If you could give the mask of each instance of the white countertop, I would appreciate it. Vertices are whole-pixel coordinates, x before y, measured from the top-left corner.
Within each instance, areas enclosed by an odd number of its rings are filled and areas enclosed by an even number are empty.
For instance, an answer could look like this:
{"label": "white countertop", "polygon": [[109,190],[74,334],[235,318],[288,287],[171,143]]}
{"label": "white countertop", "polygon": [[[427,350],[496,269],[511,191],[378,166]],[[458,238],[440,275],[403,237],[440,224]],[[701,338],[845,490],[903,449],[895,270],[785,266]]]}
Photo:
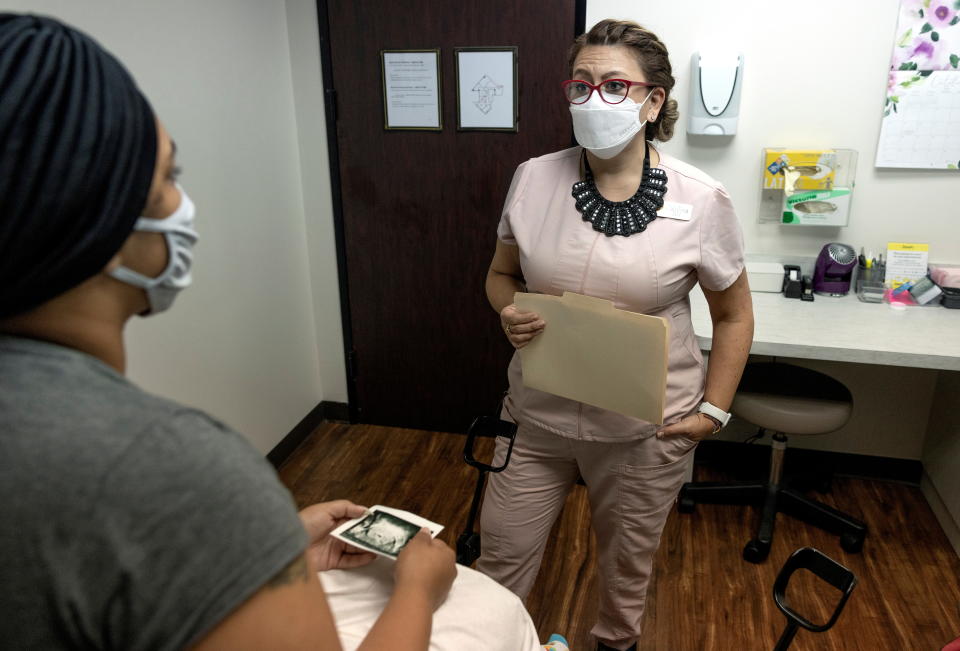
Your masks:
{"label": "white countertop", "polygon": [[[902,311],[894,310],[884,303],[863,303],[852,294],[839,298],[818,295],[813,302],[785,298],[784,294],[753,292],[755,332],[751,350],[752,354],[937,369],[960,370],[960,310],[932,307],[911,306]],[[701,350],[711,349],[712,326],[706,301],[698,285],[690,294],[693,325]]]}

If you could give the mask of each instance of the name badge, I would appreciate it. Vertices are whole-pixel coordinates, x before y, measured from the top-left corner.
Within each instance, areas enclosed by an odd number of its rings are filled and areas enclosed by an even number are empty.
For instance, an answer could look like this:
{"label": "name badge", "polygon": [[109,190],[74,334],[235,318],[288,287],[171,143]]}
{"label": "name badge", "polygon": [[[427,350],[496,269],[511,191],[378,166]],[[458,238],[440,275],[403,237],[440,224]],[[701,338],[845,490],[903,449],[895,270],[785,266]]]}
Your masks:
{"label": "name badge", "polygon": [[685,221],[689,221],[692,216],[692,205],[673,202],[665,200],[664,204],[657,214],[659,217],[663,217]]}

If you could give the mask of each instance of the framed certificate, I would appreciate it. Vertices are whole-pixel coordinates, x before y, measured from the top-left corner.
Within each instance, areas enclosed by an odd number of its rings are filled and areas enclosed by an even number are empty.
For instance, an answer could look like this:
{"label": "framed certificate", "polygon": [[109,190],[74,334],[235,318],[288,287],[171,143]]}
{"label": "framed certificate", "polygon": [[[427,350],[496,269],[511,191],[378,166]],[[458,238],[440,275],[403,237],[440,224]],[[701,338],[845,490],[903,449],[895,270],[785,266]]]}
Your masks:
{"label": "framed certificate", "polygon": [[501,131],[516,132],[518,128],[518,88],[517,47],[463,47],[454,49],[457,86],[457,130],[470,130]]}
{"label": "framed certificate", "polygon": [[389,130],[423,130],[442,131],[441,82],[439,61],[440,49],[425,50],[381,50],[381,67],[384,103],[384,129]]}

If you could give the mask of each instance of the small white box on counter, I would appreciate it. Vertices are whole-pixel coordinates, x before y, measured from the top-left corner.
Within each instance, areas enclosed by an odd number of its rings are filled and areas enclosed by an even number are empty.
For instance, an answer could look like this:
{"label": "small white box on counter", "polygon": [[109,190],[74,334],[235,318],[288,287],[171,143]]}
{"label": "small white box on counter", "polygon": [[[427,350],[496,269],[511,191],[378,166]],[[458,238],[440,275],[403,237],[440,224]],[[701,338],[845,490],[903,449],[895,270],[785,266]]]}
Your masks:
{"label": "small white box on counter", "polygon": [[750,290],[754,292],[768,292],[777,293],[782,292],[784,272],[784,268],[781,263],[765,262],[753,262],[747,261],[746,268]]}

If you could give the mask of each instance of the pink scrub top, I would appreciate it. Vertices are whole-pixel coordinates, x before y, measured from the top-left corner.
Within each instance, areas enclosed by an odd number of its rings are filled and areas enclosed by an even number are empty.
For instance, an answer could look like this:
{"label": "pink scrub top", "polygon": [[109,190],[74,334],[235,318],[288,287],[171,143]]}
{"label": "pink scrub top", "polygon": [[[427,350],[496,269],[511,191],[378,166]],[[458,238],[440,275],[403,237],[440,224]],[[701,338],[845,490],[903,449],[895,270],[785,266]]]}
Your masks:
{"label": "pink scrub top", "polygon": [[[627,237],[603,235],[582,219],[570,191],[580,176],[580,146],[525,161],[515,171],[498,228],[498,238],[507,245],[518,246],[522,271],[528,291],[560,296],[565,291],[608,299],[618,308],[668,318],[671,332],[664,418],[669,424],[695,411],[702,398],[705,377],[703,359],[692,329],[688,294],[697,281],[707,290],[723,291],[739,277],[744,268],[742,231],[730,198],[722,185],[701,171],[670,156],[661,154],[659,166],[668,175],[664,207],[644,232]],[[520,356],[515,352],[508,370],[510,388],[503,416],[573,439],[599,441],[639,440],[654,435],[658,425],[523,386]]]}

